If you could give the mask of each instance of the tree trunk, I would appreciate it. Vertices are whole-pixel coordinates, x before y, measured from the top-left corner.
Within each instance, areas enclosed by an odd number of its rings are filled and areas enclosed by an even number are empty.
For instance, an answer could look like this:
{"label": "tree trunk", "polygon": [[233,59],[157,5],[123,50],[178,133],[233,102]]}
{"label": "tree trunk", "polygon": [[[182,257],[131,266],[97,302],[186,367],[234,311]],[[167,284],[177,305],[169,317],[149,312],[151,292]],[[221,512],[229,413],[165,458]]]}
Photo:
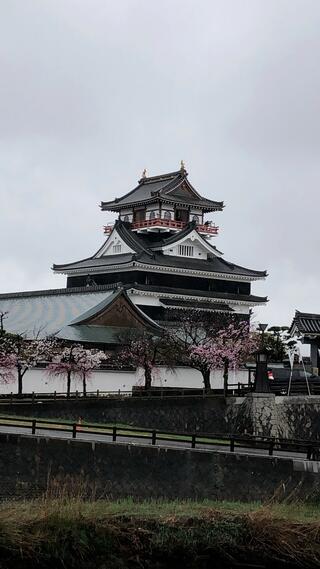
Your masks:
{"label": "tree trunk", "polygon": [[68,371],[67,374],[67,398],[70,398],[71,384],[71,371]]}
{"label": "tree trunk", "polygon": [[225,360],[224,365],[223,373],[224,391],[224,397],[227,397],[228,391],[228,378],[229,364],[228,360]]}
{"label": "tree trunk", "polygon": [[83,373],[83,396],[85,397],[87,395],[86,382],[86,375],[87,374]]}
{"label": "tree trunk", "polygon": [[151,389],[152,379],[151,368],[148,366],[146,366],[144,371],[145,379],[145,389],[147,390]]}
{"label": "tree trunk", "polygon": [[206,390],[210,390],[211,389],[210,376],[210,369],[206,369],[201,371],[203,377],[203,381],[204,387]]}
{"label": "tree trunk", "polygon": [[23,375],[22,370],[20,366],[19,365],[17,369],[18,373],[18,395],[22,395],[23,387]]}

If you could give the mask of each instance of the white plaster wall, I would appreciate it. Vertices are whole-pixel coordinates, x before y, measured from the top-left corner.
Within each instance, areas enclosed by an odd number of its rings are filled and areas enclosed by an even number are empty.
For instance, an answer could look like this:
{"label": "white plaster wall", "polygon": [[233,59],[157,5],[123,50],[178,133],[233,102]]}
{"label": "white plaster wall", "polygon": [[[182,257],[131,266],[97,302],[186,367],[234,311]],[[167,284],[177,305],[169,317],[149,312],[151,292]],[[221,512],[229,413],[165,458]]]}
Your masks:
{"label": "white plaster wall", "polygon": [[146,220],[149,220],[150,218],[150,212],[154,211],[155,215],[155,217],[160,217],[159,205],[158,203],[154,203],[152,204],[148,204],[146,207]]}
{"label": "white plaster wall", "polygon": [[160,306],[159,298],[155,296],[148,296],[135,293],[131,294],[129,289],[128,294],[130,298],[134,304],[141,305]]}
{"label": "white plaster wall", "polygon": [[[143,385],[143,370],[138,370],[135,372],[109,371],[98,371],[93,372],[91,379],[87,380],[87,391],[95,391],[98,389],[101,391],[130,391],[134,385]],[[186,388],[191,387],[202,388],[203,386],[201,373],[196,370],[185,367],[176,368],[173,372],[161,366],[155,375],[153,385],[157,386]],[[66,388],[66,381],[56,378],[49,378],[45,370],[41,369],[32,369],[25,374],[23,382],[23,392],[28,393],[37,392],[42,393],[65,392]],[[233,384],[238,382],[247,383],[248,379],[248,372],[245,370],[237,370],[239,371],[229,373],[229,383]],[[211,384],[213,388],[223,388],[223,382],[222,371],[217,371],[211,374]],[[0,393],[4,394],[14,392],[18,389],[16,384],[0,385]],[[73,381],[71,390],[81,390],[81,382],[75,384]]]}
{"label": "white plaster wall", "polygon": [[133,216],[133,212],[132,208],[129,209],[121,210],[120,219],[124,220],[124,218],[127,214],[130,222],[132,222]]}

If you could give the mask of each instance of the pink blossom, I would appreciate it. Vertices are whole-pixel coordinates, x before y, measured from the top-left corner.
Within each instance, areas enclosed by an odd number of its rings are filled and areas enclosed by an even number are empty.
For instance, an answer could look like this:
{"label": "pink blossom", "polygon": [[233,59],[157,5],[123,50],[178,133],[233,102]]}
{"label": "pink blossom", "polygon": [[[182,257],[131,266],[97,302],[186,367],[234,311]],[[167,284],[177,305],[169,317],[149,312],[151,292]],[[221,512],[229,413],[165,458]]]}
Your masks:
{"label": "pink blossom", "polygon": [[215,369],[221,369],[225,367],[226,363],[233,368],[237,368],[246,361],[246,359],[258,348],[258,339],[250,332],[250,328],[246,322],[242,322],[237,325],[233,323],[229,324],[226,328],[219,330],[214,338],[202,345],[194,346],[190,346],[190,355],[191,359],[205,363],[210,370]]}
{"label": "pink blossom", "polygon": [[14,372],[16,365],[16,356],[13,354],[0,354],[0,383],[7,384],[11,383],[15,381],[15,377]]}

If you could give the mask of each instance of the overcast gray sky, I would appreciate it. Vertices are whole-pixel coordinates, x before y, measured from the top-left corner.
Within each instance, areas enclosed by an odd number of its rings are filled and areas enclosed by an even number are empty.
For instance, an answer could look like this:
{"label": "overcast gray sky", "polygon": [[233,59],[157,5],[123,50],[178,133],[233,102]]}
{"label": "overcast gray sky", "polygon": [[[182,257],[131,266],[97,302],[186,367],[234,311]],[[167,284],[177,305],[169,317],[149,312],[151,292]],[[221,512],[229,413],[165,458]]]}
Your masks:
{"label": "overcast gray sky", "polygon": [[295,309],[320,312],[319,291],[320,265],[318,261],[319,240],[320,124],[319,102],[320,82],[320,1],[315,0],[0,0],[0,172],[1,222],[0,292],[65,286],[65,277],[51,274],[51,264],[77,260],[93,254],[103,242],[102,225],[114,215],[100,212],[99,200],[109,200],[132,189],[145,166],[149,175],[178,169],[181,158],[185,161],[190,180],[203,195],[226,203],[226,209],[212,217],[222,230],[215,243],[227,259],[252,268],[269,270],[268,280],[252,285],[255,293],[269,295],[269,306],[257,310],[257,318],[273,324],[290,322]]}

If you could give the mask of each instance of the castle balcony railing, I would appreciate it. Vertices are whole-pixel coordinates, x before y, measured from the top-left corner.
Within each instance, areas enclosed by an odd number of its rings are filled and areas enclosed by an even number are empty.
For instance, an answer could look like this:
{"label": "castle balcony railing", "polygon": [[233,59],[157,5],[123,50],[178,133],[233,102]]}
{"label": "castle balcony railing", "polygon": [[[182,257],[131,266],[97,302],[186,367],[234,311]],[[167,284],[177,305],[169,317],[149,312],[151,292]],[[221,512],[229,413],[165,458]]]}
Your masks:
{"label": "castle balcony railing", "polygon": [[[187,222],[180,221],[161,218],[153,218],[153,219],[137,221],[131,224],[131,229],[140,233],[152,232],[157,231],[163,232],[164,231],[179,231],[184,228],[187,224]],[[203,224],[197,224],[196,228],[199,233],[209,236],[218,235],[219,227],[213,224],[209,223]],[[110,234],[113,228],[113,225],[108,225],[104,227],[104,231],[106,234]]]}

